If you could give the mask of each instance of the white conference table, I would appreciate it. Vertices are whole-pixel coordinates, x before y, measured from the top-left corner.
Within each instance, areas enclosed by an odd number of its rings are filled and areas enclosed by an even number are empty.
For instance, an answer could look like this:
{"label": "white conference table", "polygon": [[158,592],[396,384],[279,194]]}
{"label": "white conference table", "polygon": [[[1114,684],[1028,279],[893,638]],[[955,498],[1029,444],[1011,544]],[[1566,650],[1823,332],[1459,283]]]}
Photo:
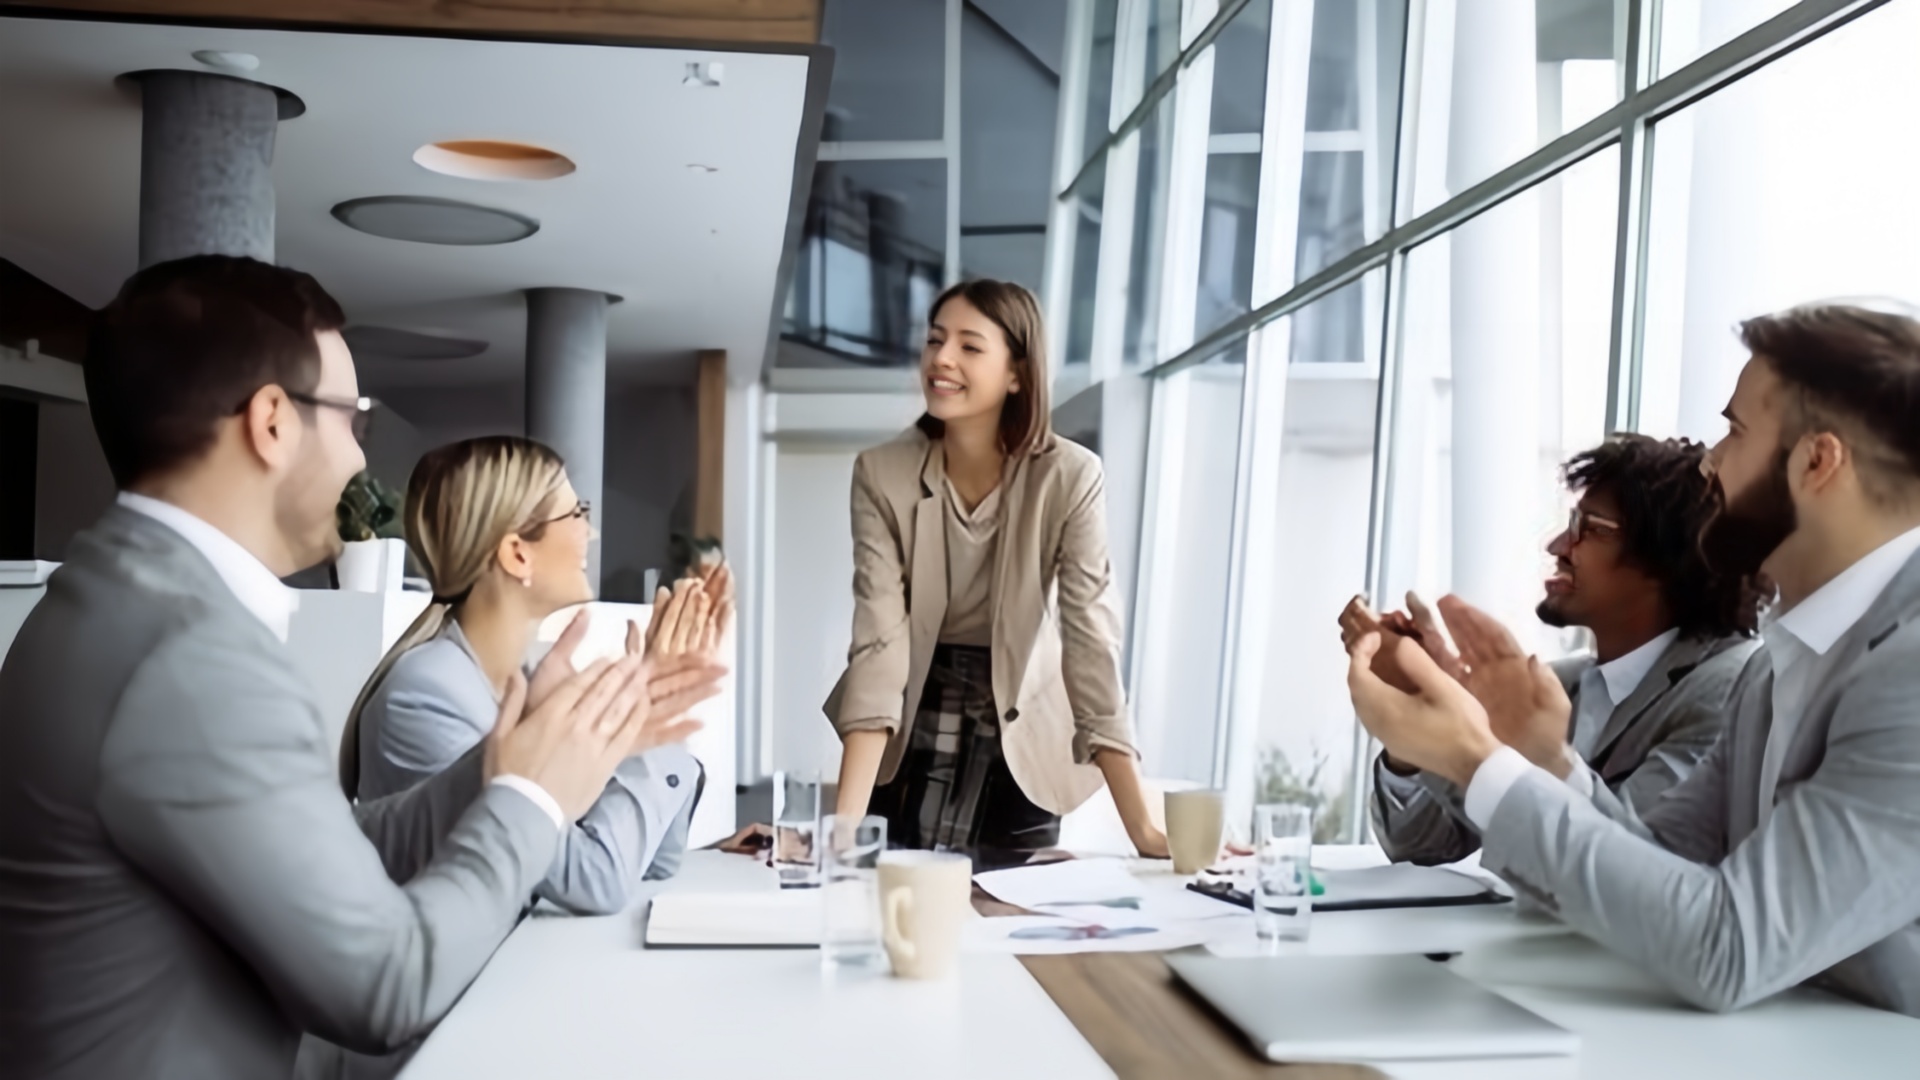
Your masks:
{"label": "white conference table", "polygon": [[[993,954],[965,954],[955,980],[922,984],[882,976],[824,979],[815,952],[804,950],[646,950],[639,943],[644,904],[623,915],[596,919],[537,914],[519,927],[403,1074],[409,1080],[482,1077],[768,1077],[787,1078],[1102,1077],[1114,1074],[1016,958]],[[1640,971],[1551,921],[1498,906],[1316,914],[1308,953],[1454,952],[1453,969],[1580,1034],[1578,1058],[1394,1064],[1381,1071],[1400,1080],[1531,1078],[1803,1078],[1810,1075],[1905,1078],[1920,1075],[1920,1020],[1863,1007],[1813,990],[1794,990],[1739,1013],[1721,1016],[1693,1010]],[[690,852],[679,878],[646,889],[772,889],[771,872],[745,857]],[[1334,850],[1328,860],[1350,865],[1368,855]]]}

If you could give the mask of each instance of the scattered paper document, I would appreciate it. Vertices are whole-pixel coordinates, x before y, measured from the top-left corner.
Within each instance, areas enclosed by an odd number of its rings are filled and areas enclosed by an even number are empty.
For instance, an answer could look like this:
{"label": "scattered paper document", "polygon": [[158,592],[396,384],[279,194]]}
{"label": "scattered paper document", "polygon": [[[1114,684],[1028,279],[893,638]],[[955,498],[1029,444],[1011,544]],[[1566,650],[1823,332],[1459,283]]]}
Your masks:
{"label": "scattered paper document", "polygon": [[1129,873],[1122,859],[1075,859],[1053,863],[985,872],[975,876],[976,884],[997,899],[1037,914],[1063,916],[1081,921],[1113,925],[1158,925],[1184,920],[1213,918],[1241,914],[1233,905],[1184,890],[1184,879],[1170,878],[1148,882]]}
{"label": "scattered paper document", "polygon": [[1094,952],[1131,952],[1162,951],[1200,944],[1207,940],[1204,923],[1187,922],[1168,926],[1090,924],[1074,920],[1045,916],[1006,916],[971,920],[965,925],[962,942],[966,951],[1042,955]]}

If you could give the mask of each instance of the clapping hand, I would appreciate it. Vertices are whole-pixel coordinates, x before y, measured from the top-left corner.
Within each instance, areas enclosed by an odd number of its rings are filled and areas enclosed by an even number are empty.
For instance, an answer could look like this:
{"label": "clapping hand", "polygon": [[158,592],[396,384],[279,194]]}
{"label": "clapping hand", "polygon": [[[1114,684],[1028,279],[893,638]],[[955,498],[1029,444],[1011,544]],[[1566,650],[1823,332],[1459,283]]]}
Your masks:
{"label": "clapping hand", "polygon": [[710,661],[716,658],[732,623],[734,612],[733,580],[730,569],[722,563],[682,578],[670,589],[661,586],[656,596],[654,614],[643,641],[649,656],[664,657],[691,655]]}
{"label": "clapping hand", "polygon": [[1557,676],[1535,657],[1527,654],[1507,628],[1496,619],[1453,595],[1439,601],[1442,616],[1458,647],[1465,670],[1464,685],[1486,710],[1491,731],[1499,740],[1524,754],[1530,761],[1564,778],[1576,762],[1567,741],[1571,703]]}
{"label": "clapping hand", "polygon": [[631,745],[644,726],[644,713],[635,724],[634,708],[646,695],[642,659],[625,658],[617,662],[599,661],[555,684],[538,707],[526,709],[528,682],[516,672],[510,679],[494,728],[484,748],[484,773],[487,778],[508,774],[523,777],[550,793],[570,821],[579,818],[598,797],[615,766],[629,754]]}
{"label": "clapping hand", "polygon": [[1413,688],[1410,692],[1398,689],[1376,674],[1375,661],[1385,639],[1380,632],[1367,631],[1349,643],[1349,687],[1356,713],[1367,730],[1379,741],[1392,758],[1465,786],[1478,768],[1501,745],[1491,731],[1486,710],[1460,683],[1449,677],[1420,646],[1408,637],[1395,635],[1393,663]]}

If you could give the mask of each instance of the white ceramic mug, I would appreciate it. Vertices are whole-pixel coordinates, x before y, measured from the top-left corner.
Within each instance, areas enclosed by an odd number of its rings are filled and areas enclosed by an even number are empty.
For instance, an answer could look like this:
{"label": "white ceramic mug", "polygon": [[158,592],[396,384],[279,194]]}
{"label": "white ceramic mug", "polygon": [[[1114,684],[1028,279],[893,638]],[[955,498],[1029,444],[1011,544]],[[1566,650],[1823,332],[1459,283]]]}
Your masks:
{"label": "white ceramic mug", "polygon": [[878,871],[883,923],[883,941],[895,975],[916,979],[937,979],[946,977],[954,967],[963,925],[971,908],[971,859],[962,854],[900,850],[885,852],[879,859]]}
{"label": "white ceramic mug", "polygon": [[1219,856],[1223,835],[1224,813],[1224,793],[1218,790],[1199,789],[1168,792],[1164,795],[1166,833],[1175,871],[1179,874],[1193,874],[1213,864]]}

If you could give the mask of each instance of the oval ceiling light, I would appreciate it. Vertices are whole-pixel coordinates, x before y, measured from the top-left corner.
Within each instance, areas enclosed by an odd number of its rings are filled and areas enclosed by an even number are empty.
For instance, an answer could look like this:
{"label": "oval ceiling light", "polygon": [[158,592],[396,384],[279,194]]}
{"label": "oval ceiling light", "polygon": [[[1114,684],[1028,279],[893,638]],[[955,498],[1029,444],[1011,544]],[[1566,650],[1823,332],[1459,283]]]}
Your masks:
{"label": "oval ceiling light", "polygon": [[488,342],[383,326],[355,325],[344,329],[341,334],[354,354],[372,354],[396,359],[432,361],[465,359],[480,355],[488,349]]}
{"label": "oval ceiling light", "polygon": [[484,180],[549,180],[573,173],[577,169],[574,162],[558,152],[527,144],[500,140],[451,140],[426,144],[415,151],[412,159],[422,167],[434,172],[465,179]]}
{"label": "oval ceiling light", "polygon": [[444,245],[471,246],[506,244],[525,239],[540,230],[537,220],[512,212],[449,199],[409,196],[376,196],[345,201],[332,208],[332,214],[343,223],[359,231],[385,238]]}

